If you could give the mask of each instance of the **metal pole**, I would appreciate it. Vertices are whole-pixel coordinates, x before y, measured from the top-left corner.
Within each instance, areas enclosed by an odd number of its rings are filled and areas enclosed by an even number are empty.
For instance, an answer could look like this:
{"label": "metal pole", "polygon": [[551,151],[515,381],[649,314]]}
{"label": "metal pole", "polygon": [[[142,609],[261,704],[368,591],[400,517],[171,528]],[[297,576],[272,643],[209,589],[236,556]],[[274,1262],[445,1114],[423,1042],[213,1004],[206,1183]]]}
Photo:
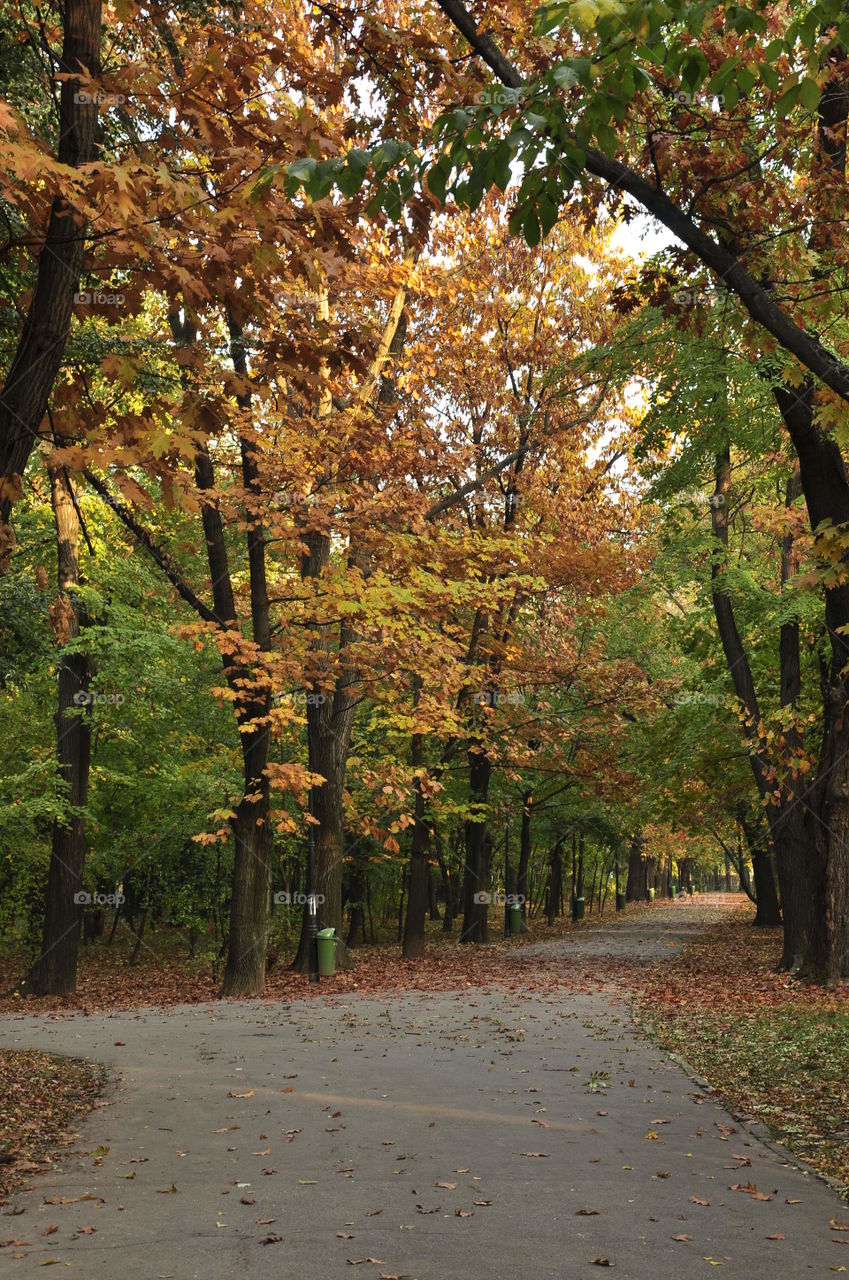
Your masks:
{"label": "metal pole", "polygon": [[[317,940],[317,903],[315,883],[315,839],[314,824],[310,821],[308,838],[307,879],[308,894],[307,898],[308,924],[307,934],[309,977],[310,984],[319,982]],[[313,788],[311,784],[309,791],[309,812],[311,819],[314,811]]]}

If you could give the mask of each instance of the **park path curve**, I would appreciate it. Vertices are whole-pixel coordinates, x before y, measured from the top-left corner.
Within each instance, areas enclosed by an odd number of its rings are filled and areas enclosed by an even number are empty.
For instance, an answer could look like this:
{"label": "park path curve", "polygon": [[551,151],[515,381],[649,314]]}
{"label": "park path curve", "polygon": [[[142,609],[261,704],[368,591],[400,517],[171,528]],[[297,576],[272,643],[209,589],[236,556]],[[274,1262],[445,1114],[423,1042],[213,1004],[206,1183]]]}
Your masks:
{"label": "park path curve", "polygon": [[[53,1261],[64,1265],[60,1274],[109,1280],[363,1280],[404,1276],[414,1280],[593,1280],[607,1260],[621,1280],[687,1280],[701,1275],[740,1280],[826,1276],[849,1267],[849,1250],[833,1242],[830,1220],[849,1216],[837,1194],[727,1113],[676,1064],[633,1030],[626,1006],[609,993],[529,995],[469,989],[452,993],[333,997],[289,1003],[231,1002],[90,1016],[25,1015],[0,1018],[0,1047],[30,1047],[97,1060],[111,1073],[104,1103],[82,1125],[76,1151],[0,1209],[0,1241],[26,1241],[0,1249],[0,1272],[27,1280]],[[544,947],[641,962],[667,953],[701,925],[693,911],[659,903],[652,911]],[[768,1200],[729,1189],[750,1181]]]}

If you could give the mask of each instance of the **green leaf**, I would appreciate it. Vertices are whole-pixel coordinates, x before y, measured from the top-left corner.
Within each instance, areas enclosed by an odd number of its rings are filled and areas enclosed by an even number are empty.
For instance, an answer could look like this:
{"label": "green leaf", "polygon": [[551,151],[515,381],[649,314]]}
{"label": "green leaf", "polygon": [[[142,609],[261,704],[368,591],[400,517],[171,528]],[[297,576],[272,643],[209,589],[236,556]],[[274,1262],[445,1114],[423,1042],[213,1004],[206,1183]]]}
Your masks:
{"label": "green leaf", "polygon": [[797,83],[792,84],[781,94],[776,103],[776,112],[781,117],[786,116],[795,107],[799,100],[800,96],[800,85]]}
{"label": "green leaf", "polygon": [[448,175],[445,166],[440,162],[435,165],[427,172],[426,179],[427,186],[431,193],[440,201],[444,201],[446,193],[447,179]]}
{"label": "green leaf", "polygon": [[541,237],[541,229],[536,209],[530,205],[526,210],[522,222],[522,232],[525,240],[529,247],[534,248],[540,243]]}
{"label": "green leaf", "polygon": [[557,222],[558,214],[558,209],[556,205],[547,195],[543,194],[539,202],[538,209],[539,218],[541,225],[543,239],[549,233]]}
{"label": "green leaf", "polygon": [[817,82],[809,77],[805,77],[802,81],[799,87],[799,97],[803,106],[810,111],[815,112],[818,110],[821,93]]}

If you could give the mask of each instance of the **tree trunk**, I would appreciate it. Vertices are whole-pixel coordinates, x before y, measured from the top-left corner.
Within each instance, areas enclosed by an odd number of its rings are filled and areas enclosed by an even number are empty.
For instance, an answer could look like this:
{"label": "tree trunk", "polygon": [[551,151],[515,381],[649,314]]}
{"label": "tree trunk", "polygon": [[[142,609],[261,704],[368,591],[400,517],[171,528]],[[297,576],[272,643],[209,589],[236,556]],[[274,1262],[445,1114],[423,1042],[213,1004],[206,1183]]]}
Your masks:
{"label": "tree trunk", "polygon": [[[311,668],[308,673],[307,728],[310,772],[321,776],[325,780],[314,788],[313,814],[315,819],[315,891],[321,897],[318,906],[318,928],[334,927],[340,940],[337,950],[337,967],[345,967],[349,962],[347,949],[341,939],[344,807],[344,787],[356,700],[358,673],[346,660],[346,651],[356,638],[356,632],[346,623],[337,628],[333,622],[316,621],[312,626]],[[329,564],[331,537],[322,531],[308,530],[303,537],[307,550],[302,563],[303,580],[318,580]],[[308,972],[308,918],[305,910],[298,950],[292,967],[301,972]],[[338,633],[338,650],[334,655],[334,639]]]}
{"label": "tree trunk", "polygon": [[[423,736],[415,731],[411,738],[411,764],[414,775],[414,822],[411,837],[408,902],[403,934],[403,955],[407,958],[419,958],[425,954],[425,921],[427,908],[430,873],[428,855],[429,831],[424,819],[425,805],[420,776],[416,771],[421,769],[423,758]],[[414,710],[419,700],[421,680],[415,676],[413,684]]]}
{"label": "tree trunk", "polygon": [[680,889],[687,892],[693,887],[693,880],[692,876],[693,868],[693,862],[692,858],[686,857],[679,860],[679,875]]}
{"label": "tree trunk", "polygon": [[435,869],[431,867],[428,876],[428,912],[431,922],[439,922],[440,916],[438,901],[438,883]]}
{"label": "tree trunk", "polygon": [[560,904],[562,896],[562,840],[558,838],[551,853],[550,864],[550,873],[548,889],[547,916],[548,924],[553,925],[556,917],[560,912]]}
{"label": "tree trunk", "polygon": [[[270,788],[267,774],[270,746],[271,683],[259,660],[255,661],[248,678],[234,674],[231,684],[238,696],[236,707],[243,757],[244,791],[231,824],[234,837],[234,857],[228,950],[222,989],[224,995],[259,995],[264,988],[270,923],[270,900],[273,869],[273,840],[270,825]],[[252,636],[261,656],[271,649],[269,609],[265,559],[265,535],[262,520],[263,503],[256,448],[250,437],[240,437],[242,475],[245,494]],[[222,606],[235,614],[225,547],[217,508],[208,503],[204,509],[213,522],[213,541],[208,540],[210,568],[215,589],[215,566],[220,561],[226,580]],[[228,317],[231,356],[235,373],[247,377],[244,342],[239,327]],[[249,393],[236,397],[242,410],[250,407]],[[205,449],[200,456],[210,466]]]}
{"label": "tree trunk", "polygon": [[[12,504],[20,494],[23,474],[40,430],[54,383],[61,364],[70,327],[74,295],[78,288],[84,260],[85,224],[79,213],[58,196],[53,201],[46,237],[39,253],[35,287],[16,350],[0,395],[0,568],[5,568],[14,538],[9,523]],[[96,159],[99,133],[97,100],[81,102],[77,75],[82,69],[96,79],[100,76],[101,0],[65,0],[63,50],[56,69],[66,76],[60,86],[57,160],[74,168]]]}
{"label": "tree trunk", "polygon": [[59,595],[54,610],[54,623],[62,650],[58,666],[58,707],[56,723],[59,776],[69,813],[54,820],[41,948],[24,988],[36,995],[59,995],[75,992],[81,915],[80,897],[85,857],[85,818],[82,811],[87,802],[91,748],[91,735],[89,715],[89,663],[86,653],[66,651],[67,643],[77,640],[86,622],[85,611],[74,590],[80,585],[79,547],[80,523],[71,483],[64,468],[50,470],[51,494],[57,538]]}
{"label": "tree trunk", "polygon": [[521,900],[522,919],[526,920],[528,912],[528,875],[531,852],[531,825],[533,810],[533,794],[531,790],[527,790],[523,795],[523,799],[519,861],[516,880],[517,892]]}
{"label": "tree trunk", "polygon": [[626,888],[626,902],[639,901],[645,901],[647,896],[645,889],[645,867],[642,856],[644,844],[644,838],[641,832],[636,832],[630,843],[628,874]]}
{"label": "tree trunk", "polygon": [[[488,942],[488,904],[486,900],[489,890],[492,843],[487,831],[485,815],[481,812],[465,824],[464,914],[460,942]],[[469,749],[470,801],[480,811],[486,805],[491,774],[491,762],[483,751]]]}

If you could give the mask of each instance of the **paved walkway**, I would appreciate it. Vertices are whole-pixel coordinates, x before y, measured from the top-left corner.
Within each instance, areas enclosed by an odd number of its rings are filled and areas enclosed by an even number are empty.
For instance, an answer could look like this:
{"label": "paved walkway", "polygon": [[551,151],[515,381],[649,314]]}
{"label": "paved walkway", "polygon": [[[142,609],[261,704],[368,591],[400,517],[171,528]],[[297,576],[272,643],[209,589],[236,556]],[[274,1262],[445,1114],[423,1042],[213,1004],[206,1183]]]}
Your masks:
{"label": "paved walkway", "polygon": [[[829,1275],[849,1267],[849,1249],[833,1242],[829,1219],[849,1220],[849,1209],[818,1179],[797,1169],[711,1101],[682,1070],[632,1032],[625,1009],[603,994],[527,997],[468,990],[452,994],[341,998],[272,1005],[259,1001],[98,1016],[25,1016],[0,1019],[0,1044],[90,1057],[106,1064],[114,1079],[102,1106],[82,1126],[79,1152],[0,1210],[0,1239],[29,1242],[0,1250],[0,1271],[23,1280],[53,1261],[65,1264],[62,1274],[117,1280],[363,1279],[406,1276],[414,1280],[567,1280],[598,1276],[598,1265],[613,1265],[620,1280],[683,1280],[704,1275],[753,1280]],[[648,915],[554,945],[641,958],[665,953],[693,927],[693,912],[661,904]],[[729,1189],[751,1183],[759,1196]]]}

